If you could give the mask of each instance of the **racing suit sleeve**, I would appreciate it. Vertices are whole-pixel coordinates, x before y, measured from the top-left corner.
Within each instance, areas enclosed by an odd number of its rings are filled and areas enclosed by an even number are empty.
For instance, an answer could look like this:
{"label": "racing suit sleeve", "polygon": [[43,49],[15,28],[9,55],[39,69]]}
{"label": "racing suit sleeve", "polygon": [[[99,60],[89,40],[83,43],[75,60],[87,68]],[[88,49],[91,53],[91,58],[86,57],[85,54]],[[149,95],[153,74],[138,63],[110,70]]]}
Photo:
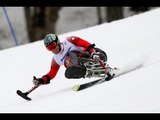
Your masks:
{"label": "racing suit sleeve", "polygon": [[51,67],[48,73],[42,77],[45,81],[49,81],[53,79],[56,75],[60,67],[60,65],[58,65],[54,59],[53,57],[51,64]]}
{"label": "racing suit sleeve", "polygon": [[94,47],[95,45],[90,43],[90,42],[87,41],[83,39],[76,36],[71,36],[67,37],[67,40],[72,43],[76,45],[77,46],[82,47],[85,49],[82,51],[87,51],[91,53],[94,52],[95,52]]}

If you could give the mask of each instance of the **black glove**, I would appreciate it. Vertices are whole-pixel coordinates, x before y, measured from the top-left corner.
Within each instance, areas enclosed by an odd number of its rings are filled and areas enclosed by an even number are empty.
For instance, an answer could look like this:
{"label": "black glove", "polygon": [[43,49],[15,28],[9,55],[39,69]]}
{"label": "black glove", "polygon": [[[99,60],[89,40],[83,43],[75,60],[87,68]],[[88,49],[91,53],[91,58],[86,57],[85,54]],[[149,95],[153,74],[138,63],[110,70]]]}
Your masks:
{"label": "black glove", "polygon": [[[34,75],[33,78],[33,83],[34,85],[38,85],[43,84],[41,85],[48,84],[50,83],[50,79],[49,76],[44,76],[41,78],[36,78]],[[47,79],[45,82],[44,77],[48,78]]]}

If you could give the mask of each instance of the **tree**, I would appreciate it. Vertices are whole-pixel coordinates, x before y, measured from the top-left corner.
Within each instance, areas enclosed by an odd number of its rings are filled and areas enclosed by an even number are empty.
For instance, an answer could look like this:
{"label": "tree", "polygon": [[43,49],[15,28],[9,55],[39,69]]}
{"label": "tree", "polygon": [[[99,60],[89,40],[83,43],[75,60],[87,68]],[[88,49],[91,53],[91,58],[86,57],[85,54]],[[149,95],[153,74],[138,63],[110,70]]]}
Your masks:
{"label": "tree", "polygon": [[110,21],[118,20],[123,18],[123,7],[108,7],[107,6],[106,13],[107,19],[106,17],[107,21],[108,22],[112,22]]}
{"label": "tree", "polygon": [[25,13],[27,28],[29,38],[30,42],[37,41],[35,40],[40,40],[44,38],[46,34],[50,33],[54,33],[55,31],[55,25],[57,20],[59,16],[58,17],[58,13],[60,9],[60,7],[25,7],[24,9]]}
{"label": "tree", "polygon": [[144,12],[149,10],[149,7],[144,7],[140,6],[142,7],[138,7],[134,6],[136,7],[130,7],[130,10],[136,12],[137,13]]}
{"label": "tree", "polygon": [[103,22],[102,19],[101,11],[101,7],[95,7],[97,8],[97,12],[98,24],[101,24]]}

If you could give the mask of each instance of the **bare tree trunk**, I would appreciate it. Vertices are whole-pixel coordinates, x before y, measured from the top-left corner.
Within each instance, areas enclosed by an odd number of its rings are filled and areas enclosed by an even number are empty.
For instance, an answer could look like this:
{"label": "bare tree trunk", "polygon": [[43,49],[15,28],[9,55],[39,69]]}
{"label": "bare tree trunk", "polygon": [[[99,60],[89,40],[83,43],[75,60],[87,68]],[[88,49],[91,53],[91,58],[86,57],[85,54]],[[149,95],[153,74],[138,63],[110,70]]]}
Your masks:
{"label": "bare tree trunk", "polygon": [[97,7],[97,12],[98,24],[101,24],[102,22],[101,9],[101,7]]}
{"label": "bare tree trunk", "polygon": [[107,7],[107,12],[106,10],[107,15],[106,13],[107,18],[107,22],[112,22],[110,21],[118,20],[123,18],[123,7]]}
{"label": "bare tree trunk", "polygon": [[46,7],[45,16],[46,14],[45,20],[46,22],[45,27],[46,29],[45,34],[52,33],[56,32],[55,31],[55,29],[56,21],[57,21],[59,17],[58,12],[60,9],[60,7]]}
{"label": "bare tree trunk", "polygon": [[32,19],[30,7],[26,7],[24,8],[26,21],[28,35],[30,42],[33,42],[34,41],[33,37],[34,39],[33,35],[34,37],[33,33],[33,29],[31,29],[32,27]]}
{"label": "bare tree trunk", "polygon": [[45,16],[46,18],[45,13],[45,9],[47,8],[41,7],[35,7],[34,10],[33,26],[34,32],[34,38],[35,40],[39,40],[43,39],[45,30],[45,23],[46,25],[45,20]]}
{"label": "bare tree trunk", "polygon": [[136,7],[130,7],[130,10],[136,12],[137,13],[144,12],[149,10],[149,7],[144,7],[140,6],[142,7],[138,7],[134,6]]}
{"label": "bare tree trunk", "polygon": [[60,9],[60,7],[31,7],[33,8],[29,7],[25,7],[25,11],[26,19],[27,24],[28,34],[30,41],[31,42],[38,40],[40,40],[44,38],[46,34],[50,33],[54,33],[55,31],[55,25],[58,18],[58,12]]}

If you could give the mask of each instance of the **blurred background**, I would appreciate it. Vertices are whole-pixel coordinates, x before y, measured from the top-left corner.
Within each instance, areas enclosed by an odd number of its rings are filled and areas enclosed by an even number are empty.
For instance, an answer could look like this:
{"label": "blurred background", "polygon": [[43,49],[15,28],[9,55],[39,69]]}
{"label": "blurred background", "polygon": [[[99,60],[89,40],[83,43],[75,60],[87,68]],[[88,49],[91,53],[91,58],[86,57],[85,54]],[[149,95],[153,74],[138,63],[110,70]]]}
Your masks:
{"label": "blurred background", "polygon": [[122,19],[138,14],[157,8],[158,7],[145,7],[140,6],[136,7],[135,6],[133,7],[0,7],[0,50],[8,48],[25,44],[40,40],[44,38],[46,34],[50,33],[54,33],[58,35],[72,31],[73,31],[93,26],[101,24],[108,22],[113,22],[113,21]]}

